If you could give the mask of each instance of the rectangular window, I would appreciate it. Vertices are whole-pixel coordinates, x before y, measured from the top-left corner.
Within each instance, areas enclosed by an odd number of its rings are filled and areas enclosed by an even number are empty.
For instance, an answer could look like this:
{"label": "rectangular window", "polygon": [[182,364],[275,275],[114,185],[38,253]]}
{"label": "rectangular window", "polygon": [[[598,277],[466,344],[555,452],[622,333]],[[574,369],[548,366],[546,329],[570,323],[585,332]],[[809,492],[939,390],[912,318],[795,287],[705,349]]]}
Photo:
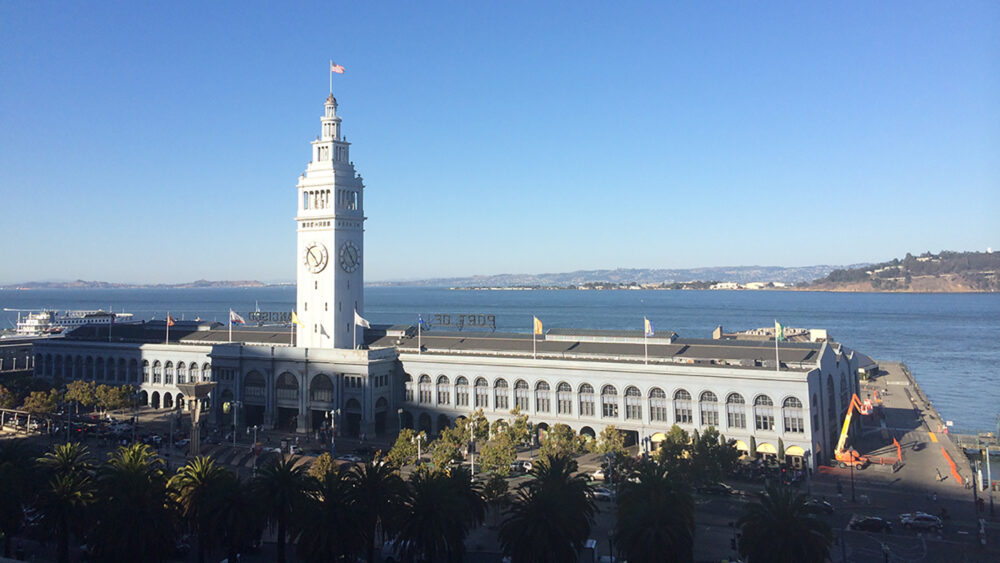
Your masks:
{"label": "rectangular window", "polygon": [[547,395],[545,396],[540,396],[536,398],[536,411],[545,413],[549,412],[550,406],[550,401]]}
{"label": "rectangular window", "polygon": [[505,392],[497,391],[495,398],[495,409],[500,409],[504,410],[508,409],[508,396]]}
{"label": "rectangular window", "polygon": [[801,416],[797,416],[789,412],[784,418],[785,431],[787,432],[804,433],[804,421]]}
{"label": "rectangular window", "polygon": [[713,408],[707,407],[703,407],[702,414],[701,412],[702,424],[704,426],[709,426],[718,427],[718,412]]}
{"label": "rectangular window", "polygon": [[757,430],[771,430],[774,426],[774,419],[773,415],[762,411],[755,412],[755,424]]}
{"label": "rectangular window", "polygon": [[580,416],[594,416],[594,404],[593,399],[591,394],[589,400],[585,398],[581,398],[580,405]]}
{"label": "rectangular window", "polygon": [[456,393],[456,406],[468,406],[469,398],[468,391],[468,387],[459,387]]}
{"label": "rectangular window", "polygon": [[488,407],[488,387],[477,387],[475,390],[475,406],[484,408]]}

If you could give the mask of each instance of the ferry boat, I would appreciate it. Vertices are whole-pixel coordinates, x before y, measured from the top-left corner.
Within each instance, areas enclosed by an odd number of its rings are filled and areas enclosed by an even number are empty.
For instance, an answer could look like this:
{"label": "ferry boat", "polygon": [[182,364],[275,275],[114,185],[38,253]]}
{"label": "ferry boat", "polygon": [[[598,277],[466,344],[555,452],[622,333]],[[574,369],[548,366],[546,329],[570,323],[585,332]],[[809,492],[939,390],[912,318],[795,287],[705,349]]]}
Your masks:
{"label": "ferry boat", "polygon": [[114,313],[101,310],[68,310],[62,313],[56,311],[47,310],[30,313],[23,318],[19,315],[17,325],[16,334],[23,336],[34,336],[46,334],[56,334],[70,331],[78,327],[86,325],[110,325],[114,322],[128,322],[132,317],[132,313]]}

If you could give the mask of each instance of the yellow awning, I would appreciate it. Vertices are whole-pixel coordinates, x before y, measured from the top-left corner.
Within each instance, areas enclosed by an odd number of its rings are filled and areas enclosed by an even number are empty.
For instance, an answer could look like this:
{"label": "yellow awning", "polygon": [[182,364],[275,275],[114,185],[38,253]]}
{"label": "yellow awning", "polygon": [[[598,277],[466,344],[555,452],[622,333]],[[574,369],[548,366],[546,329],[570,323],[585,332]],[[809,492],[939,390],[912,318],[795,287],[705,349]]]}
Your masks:
{"label": "yellow awning", "polygon": [[749,451],[746,443],[740,440],[736,440],[735,444],[735,448],[738,450],[743,451]]}
{"label": "yellow awning", "polygon": [[805,453],[803,448],[798,446],[790,446],[785,450],[785,455],[792,456],[804,456]]}
{"label": "yellow awning", "polygon": [[654,433],[651,437],[651,442],[661,442],[665,440],[666,439],[666,435],[665,434],[661,432],[656,432],[658,433]]}
{"label": "yellow awning", "polygon": [[768,443],[763,443],[758,445],[757,450],[758,453],[771,454],[776,454],[777,452],[776,448],[772,445]]}

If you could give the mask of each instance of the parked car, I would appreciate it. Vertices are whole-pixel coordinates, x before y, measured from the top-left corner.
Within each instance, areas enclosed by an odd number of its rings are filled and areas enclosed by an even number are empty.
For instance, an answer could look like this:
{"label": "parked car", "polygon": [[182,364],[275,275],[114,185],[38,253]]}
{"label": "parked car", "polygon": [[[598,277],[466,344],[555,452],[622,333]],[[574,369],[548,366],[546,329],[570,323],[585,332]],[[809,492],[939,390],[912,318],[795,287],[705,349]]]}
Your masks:
{"label": "parked car", "polygon": [[724,483],[718,482],[704,485],[697,488],[698,492],[705,494],[723,496],[727,496],[735,494],[735,489]]}
{"label": "parked car", "polygon": [[590,474],[591,480],[598,481],[606,481],[606,476],[605,472],[603,468],[600,468]]}
{"label": "parked car", "polygon": [[524,473],[532,471],[533,465],[530,460],[516,460],[511,463],[511,471],[514,472]]}
{"label": "parked car", "polygon": [[891,532],[891,521],[878,517],[853,515],[848,525],[850,529],[874,532]]}
{"label": "parked car", "polygon": [[943,526],[941,519],[933,515],[921,512],[900,514],[899,518],[900,522],[904,528],[910,529],[929,530],[940,530]]}
{"label": "parked car", "polygon": [[599,501],[605,501],[610,502],[612,499],[612,492],[608,489],[604,487],[594,487],[593,490],[594,500]]}
{"label": "parked car", "polygon": [[818,513],[832,514],[835,512],[833,505],[826,501],[817,499],[810,499],[805,502],[805,506],[811,510]]}
{"label": "parked car", "polygon": [[348,462],[353,463],[358,463],[362,462],[362,458],[356,455],[352,454],[343,454],[336,456],[336,460]]}

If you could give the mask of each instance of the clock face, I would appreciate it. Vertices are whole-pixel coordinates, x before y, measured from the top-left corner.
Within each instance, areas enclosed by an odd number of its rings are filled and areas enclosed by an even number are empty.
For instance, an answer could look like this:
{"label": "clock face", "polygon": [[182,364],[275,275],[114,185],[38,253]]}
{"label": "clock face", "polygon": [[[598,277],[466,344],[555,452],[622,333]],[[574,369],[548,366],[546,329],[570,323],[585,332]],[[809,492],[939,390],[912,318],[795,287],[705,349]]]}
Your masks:
{"label": "clock face", "polygon": [[306,245],[304,256],[304,263],[312,273],[318,273],[325,269],[328,262],[328,252],[324,244],[313,242]]}
{"label": "clock face", "polygon": [[345,272],[352,273],[359,267],[361,258],[360,249],[351,241],[347,241],[340,247],[339,254],[339,262],[341,267]]}

